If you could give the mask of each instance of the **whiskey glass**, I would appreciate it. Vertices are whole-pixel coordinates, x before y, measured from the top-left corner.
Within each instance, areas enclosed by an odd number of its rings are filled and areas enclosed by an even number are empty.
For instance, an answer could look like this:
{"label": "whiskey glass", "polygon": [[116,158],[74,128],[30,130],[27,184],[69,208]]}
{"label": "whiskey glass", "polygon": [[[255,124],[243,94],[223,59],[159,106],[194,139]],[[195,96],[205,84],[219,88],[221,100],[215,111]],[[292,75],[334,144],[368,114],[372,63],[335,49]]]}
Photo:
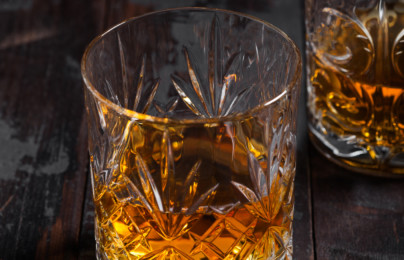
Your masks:
{"label": "whiskey glass", "polygon": [[404,1],[397,0],[306,0],[306,37],[308,101],[309,126],[312,143],[329,158],[338,164],[355,171],[374,175],[395,177],[404,176],[404,17]]}
{"label": "whiskey glass", "polygon": [[96,254],[98,259],[292,259],[292,226],[294,203],[293,197],[296,156],[296,113],[301,75],[301,58],[295,44],[281,31],[268,23],[246,15],[223,10],[200,8],[181,8],[156,12],[127,20],[117,25],[92,41],[85,52],[82,62],[82,73],[85,84],[85,103],[87,113],[92,190],[95,207]]}

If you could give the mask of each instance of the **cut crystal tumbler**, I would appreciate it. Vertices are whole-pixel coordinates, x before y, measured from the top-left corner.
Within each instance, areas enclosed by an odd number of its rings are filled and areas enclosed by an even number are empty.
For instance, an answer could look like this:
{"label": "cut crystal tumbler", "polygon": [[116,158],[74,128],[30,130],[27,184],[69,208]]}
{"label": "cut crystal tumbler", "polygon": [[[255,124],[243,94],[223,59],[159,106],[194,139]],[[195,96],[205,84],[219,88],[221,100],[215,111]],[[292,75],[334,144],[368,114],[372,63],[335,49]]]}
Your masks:
{"label": "cut crystal tumbler", "polygon": [[294,202],[293,191],[294,186],[296,139],[296,112],[301,73],[301,61],[299,52],[294,44],[284,33],[267,23],[248,16],[228,11],[198,8],[186,8],[157,12],[128,20],[114,27],[95,39],[85,52],[82,63],[82,71],[85,84],[85,100],[88,119],[91,178],[96,215],[95,228],[98,259],[292,259],[292,225]]}

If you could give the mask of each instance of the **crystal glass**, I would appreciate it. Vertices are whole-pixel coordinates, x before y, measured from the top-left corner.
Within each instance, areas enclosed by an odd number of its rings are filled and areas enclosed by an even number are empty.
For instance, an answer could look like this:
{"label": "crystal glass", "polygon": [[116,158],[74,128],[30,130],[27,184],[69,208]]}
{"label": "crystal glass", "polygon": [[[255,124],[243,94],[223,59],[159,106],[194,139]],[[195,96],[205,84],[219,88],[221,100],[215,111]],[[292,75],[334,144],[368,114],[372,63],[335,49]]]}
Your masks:
{"label": "crystal glass", "polygon": [[356,171],[383,176],[404,176],[404,1],[398,0],[306,0],[307,64],[309,125],[311,138],[315,146],[336,163]]}
{"label": "crystal glass", "polygon": [[162,11],[131,19],[119,24],[95,39],[85,52],[82,63],[82,71],[85,84],[85,100],[88,119],[91,177],[96,216],[95,228],[98,259],[292,259],[292,224],[294,203],[293,190],[294,186],[296,138],[296,111],[301,68],[300,54],[293,42],[282,32],[266,22],[244,15],[228,11],[198,8],[187,8]]}

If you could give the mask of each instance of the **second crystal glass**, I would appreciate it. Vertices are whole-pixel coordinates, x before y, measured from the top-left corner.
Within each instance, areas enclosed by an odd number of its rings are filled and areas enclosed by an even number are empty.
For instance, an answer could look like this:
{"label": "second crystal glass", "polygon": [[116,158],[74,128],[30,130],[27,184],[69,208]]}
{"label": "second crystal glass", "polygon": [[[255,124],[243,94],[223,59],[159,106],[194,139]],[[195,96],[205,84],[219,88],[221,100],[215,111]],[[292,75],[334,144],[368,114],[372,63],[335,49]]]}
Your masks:
{"label": "second crystal glass", "polygon": [[316,147],[336,163],[356,171],[382,176],[404,176],[404,45],[404,2],[399,0],[306,0],[306,13],[308,93],[309,126],[312,140]]}
{"label": "second crystal glass", "polygon": [[187,8],[159,12],[132,19],[113,28],[94,40],[85,52],[82,64],[83,77],[86,83],[85,94],[89,126],[89,145],[93,194],[96,212],[97,259],[292,259],[293,182],[295,173],[296,127],[296,111],[301,68],[299,51],[287,36],[269,24],[241,14],[218,10]]}

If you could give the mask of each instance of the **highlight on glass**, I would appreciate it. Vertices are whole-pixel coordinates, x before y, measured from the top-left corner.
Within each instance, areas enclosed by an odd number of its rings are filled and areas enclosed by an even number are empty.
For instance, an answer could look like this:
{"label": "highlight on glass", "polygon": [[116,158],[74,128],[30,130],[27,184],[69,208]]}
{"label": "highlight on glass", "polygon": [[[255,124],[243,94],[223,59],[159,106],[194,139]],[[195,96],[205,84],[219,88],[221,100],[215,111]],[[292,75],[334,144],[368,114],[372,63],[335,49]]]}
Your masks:
{"label": "highlight on glass", "polygon": [[90,160],[92,188],[95,207],[95,230],[98,259],[292,259],[292,226],[294,203],[294,178],[296,166],[296,113],[301,75],[301,63],[300,54],[294,43],[282,32],[268,23],[243,14],[223,10],[200,8],[183,8],[156,12],[128,20],[114,27],[92,41],[85,53],[82,62],[82,72],[85,83],[85,101],[88,119]]}

